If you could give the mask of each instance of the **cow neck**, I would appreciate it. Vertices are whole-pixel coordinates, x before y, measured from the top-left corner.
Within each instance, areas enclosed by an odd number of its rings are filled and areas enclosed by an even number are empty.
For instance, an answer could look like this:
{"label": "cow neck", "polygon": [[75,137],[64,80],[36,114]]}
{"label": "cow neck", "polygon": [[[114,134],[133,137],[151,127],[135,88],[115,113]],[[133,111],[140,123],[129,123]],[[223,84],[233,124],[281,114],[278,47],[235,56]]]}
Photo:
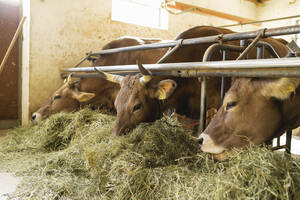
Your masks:
{"label": "cow neck", "polygon": [[299,85],[295,93],[291,95],[290,99],[284,102],[283,107],[283,111],[284,119],[287,119],[283,122],[288,125],[287,129],[290,128],[295,128],[300,125],[300,87]]}
{"label": "cow neck", "polygon": [[280,101],[277,103],[277,107],[279,111],[281,116],[280,125],[276,132],[274,137],[277,137],[283,134],[286,130],[297,128],[300,124],[300,110],[298,109],[296,109],[300,107],[300,86],[296,89],[296,93],[291,94],[290,98],[286,100],[282,101]]}

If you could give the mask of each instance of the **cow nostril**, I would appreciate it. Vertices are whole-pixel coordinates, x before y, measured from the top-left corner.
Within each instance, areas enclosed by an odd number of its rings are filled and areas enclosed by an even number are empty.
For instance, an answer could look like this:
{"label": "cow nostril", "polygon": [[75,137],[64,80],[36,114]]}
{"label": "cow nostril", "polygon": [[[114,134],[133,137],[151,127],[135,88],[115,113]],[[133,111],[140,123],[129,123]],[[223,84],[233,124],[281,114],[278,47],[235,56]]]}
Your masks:
{"label": "cow nostril", "polygon": [[32,116],[32,120],[35,120],[36,118],[36,114],[33,114]]}
{"label": "cow nostril", "polygon": [[199,138],[198,142],[200,148],[203,144],[203,142],[204,140],[202,136],[201,138]]}

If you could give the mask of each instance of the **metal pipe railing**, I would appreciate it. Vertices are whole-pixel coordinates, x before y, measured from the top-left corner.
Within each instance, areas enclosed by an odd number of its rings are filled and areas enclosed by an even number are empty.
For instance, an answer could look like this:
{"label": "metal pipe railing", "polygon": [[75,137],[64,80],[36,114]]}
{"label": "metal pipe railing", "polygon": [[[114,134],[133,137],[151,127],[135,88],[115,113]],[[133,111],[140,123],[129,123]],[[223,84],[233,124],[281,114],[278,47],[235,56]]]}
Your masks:
{"label": "metal pipe railing", "polygon": [[[181,43],[182,46],[200,44],[210,43],[214,43],[220,41],[220,36],[223,42],[237,40],[248,39],[252,39],[256,37],[259,32],[261,32],[261,30],[257,30],[259,31],[252,31],[248,32],[217,35],[197,38],[188,39],[184,39]],[[118,48],[104,50],[97,52],[92,52],[88,54],[91,56],[101,55],[121,52],[131,51],[142,50],[154,49],[159,48],[167,48],[176,46],[178,43],[178,41],[171,41],[173,42],[160,43],[148,44]],[[300,33],[300,28],[299,24],[294,26],[290,26],[275,28],[265,29],[264,32],[263,37],[269,37],[273,36],[293,34]]]}
{"label": "metal pipe railing", "polygon": [[[164,72],[165,76],[167,74],[184,77],[196,77],[204,75],[215,76],[234,76],[254,75],[260,77],[276,77],[282,73],[282,76],[295,77],[300,77],[300,58],[279,58],[275,59],[263,59],[255,60],[257,59],[241,60],[237,61],[233,60],[227,61],[194,62],[174,63],[149,64],[145,64],[144,67],[152,72]],[[122,72],[122,73],[139,72],[137,65],[118,65],[114,66],[106,66],[102,67],[98,66],[96,68],[101,71],[113,73],[117,73]],[[71,68],[60,70],[65,73],[70,72],[96,72],[95,67],[83,67],[79,68]]]}

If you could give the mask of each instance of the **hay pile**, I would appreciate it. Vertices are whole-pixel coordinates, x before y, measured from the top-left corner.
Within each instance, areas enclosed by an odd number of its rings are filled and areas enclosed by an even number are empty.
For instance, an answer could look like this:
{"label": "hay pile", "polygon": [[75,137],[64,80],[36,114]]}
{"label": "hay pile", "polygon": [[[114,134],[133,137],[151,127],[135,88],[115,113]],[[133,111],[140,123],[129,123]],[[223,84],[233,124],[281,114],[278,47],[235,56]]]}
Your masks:
{"label": "hay pile", "polygon": [[264,148],[252,148],[233,154],[228,160],[221,162],[215,161],[212,156],[199,152],[195,139],[173,119],[166,117],[151,124],[142,124],[123,137],[112,137],[111,132],[115,116],[87,109],[78,112],[69,114],[60,113],[55,115],[38,125],[32,125],[15,129],[0,147],[0,171],[12,172],[24,177],[23,182],[15,193],[10,196],[11,199],[147,199],[300,199],[300,161],[288,157],[278,153],[271,152]]}

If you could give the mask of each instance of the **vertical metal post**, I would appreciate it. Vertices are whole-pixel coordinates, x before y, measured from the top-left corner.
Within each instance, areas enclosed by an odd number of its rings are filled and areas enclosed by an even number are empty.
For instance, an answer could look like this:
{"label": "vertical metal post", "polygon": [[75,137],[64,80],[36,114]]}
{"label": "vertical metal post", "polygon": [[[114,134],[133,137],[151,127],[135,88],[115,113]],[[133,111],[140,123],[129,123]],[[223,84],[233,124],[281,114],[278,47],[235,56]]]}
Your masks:
{"label": "vertical metal post", "polygon": [[286,148],[285,149],[288,154],[292,153],[291,152],[291,144],[292,134],[292,130],[288,130],[286,133]]}
{"label": "vertical metal post", "polygon": [[[221,86],[220,101],[220,108],[222,105],[225,93],[225,79],[223,75],[221,78]],[[224,49],[222,52],[222,60],[225,61],[226,59],[226,53],[227,53]]]}
{"label": "vertical metal post", "polygon": [[202,77],[201,85],[200,108],[200,123],[199,130],[201,134],[205,129],[206,127],[206,111],[207,95],[207,82],[206,77]]}
{"label": "vertical metal post", "polygon": [[240,40],[240,46],[245,46],[246,45],[246,41],[244,40]]}
{"label": "vertical metal post", "polygon": [[263,49],[264,51],[263,47],[257,47],[257,59],[262,59],[263,57]]}

